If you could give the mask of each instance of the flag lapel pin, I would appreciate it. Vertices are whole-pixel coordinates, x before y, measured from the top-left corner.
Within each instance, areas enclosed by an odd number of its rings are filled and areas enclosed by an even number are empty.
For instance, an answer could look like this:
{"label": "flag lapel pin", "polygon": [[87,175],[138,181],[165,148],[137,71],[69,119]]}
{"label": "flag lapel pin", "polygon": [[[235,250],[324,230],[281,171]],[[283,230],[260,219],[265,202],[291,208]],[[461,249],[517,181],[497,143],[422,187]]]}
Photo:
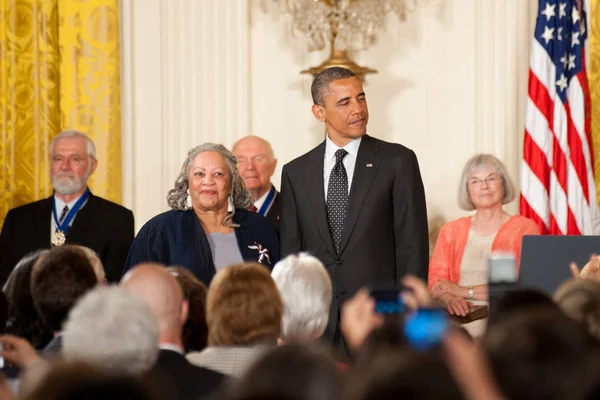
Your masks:
{"label": "flag lapel pin", "polygon": [[369,163],[367,164],[366,165],[367,168],[372,168],[373,166],[373,164],[371,163]]}

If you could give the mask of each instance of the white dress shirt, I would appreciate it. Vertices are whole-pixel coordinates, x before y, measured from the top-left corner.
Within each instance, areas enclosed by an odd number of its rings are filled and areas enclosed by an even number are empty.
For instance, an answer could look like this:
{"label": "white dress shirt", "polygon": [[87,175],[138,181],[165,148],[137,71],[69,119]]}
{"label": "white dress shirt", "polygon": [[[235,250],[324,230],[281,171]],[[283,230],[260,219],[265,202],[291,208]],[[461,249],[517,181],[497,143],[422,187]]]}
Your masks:
{"label": "white dress shirt", "polygon": [[[60,220],[62,212],[66,204],[69,208],[67,214],[70,212],[81,196],[75,199],[68,203],[66,203],[54,194],[54,199],[56,207],[56,211],[57,213],[56,217]],[[56,232],[57,226],[53,214],[51,214],[51,230],[50,237]],[[77,215],[76,213],[75,215],[68,225],[71,227]],[[87,200],[82,206],[78,212],[84,207],[87,202]]]}
{"label": "white dress shirt", "polygon": [[261,197],[254,202],[254,206],[258,209],[256,210],[260,210],[262,206],[266,200],[270,192],[271,188],[270,186],[269,189],[269,190],[264,193]]}
{"label": "white dress shirt", "polygon": [[[362,137],[354,139],[343,147],[341,147],[349,153],[344,157],[343,162],[348,178],[348,191],[350,194],[351,185],[355,166],[358,152]],[[332,142],[328,135],[327,135],[325,146],[324,171],[324,186],[325,200],[327,200],[328,186],[331,172],[336,163],[335,155],[336,151],[341,148]]]}

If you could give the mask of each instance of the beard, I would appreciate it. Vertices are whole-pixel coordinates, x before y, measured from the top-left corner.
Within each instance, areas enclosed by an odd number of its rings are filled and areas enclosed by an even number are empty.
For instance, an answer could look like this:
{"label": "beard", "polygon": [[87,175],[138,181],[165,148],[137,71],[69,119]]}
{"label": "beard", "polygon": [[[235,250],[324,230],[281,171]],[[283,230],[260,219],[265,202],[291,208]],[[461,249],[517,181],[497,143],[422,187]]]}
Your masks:
{"label": "beard", "polygon": [[82,179],[75,174],[70,172],[68,173],[64,173],[58,172],[52,179],[52,184],[54,188],[55,192],[61,195],[70,195],[74,194],[78,192],[84,188],[87,182],[88,174],[86,174]]}

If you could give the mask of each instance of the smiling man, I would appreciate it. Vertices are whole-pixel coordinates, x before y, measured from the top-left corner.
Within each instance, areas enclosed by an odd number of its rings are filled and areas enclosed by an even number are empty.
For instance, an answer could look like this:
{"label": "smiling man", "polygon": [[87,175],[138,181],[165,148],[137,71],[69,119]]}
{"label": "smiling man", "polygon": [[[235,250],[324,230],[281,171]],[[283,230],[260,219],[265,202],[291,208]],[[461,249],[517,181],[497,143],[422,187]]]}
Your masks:
{"label": "smiling man", "polygon": [[[424,190],[416,157],[413,151],[401,145],[381,141],[366,134],[369,115],[366,97],[360,80],[349,70],[337,66],[325,70],[315,77],[311,89],[313,100],[312,113],[326,128],[327,136],[324,142],[314,149],[284,166],[282,174],[281,250],[283,256],[302,251],[306,251],[319,258],[325,265],[332,278],[333,296],[328,328],[326,334],[336,346],[340,343],[339,317],[341,304],[363,286],[398,288],[404,274],[412,274],[426,280],[428,263],[428,229]],[[345,352],[345,345],[339,351]]]}
{"label": "smiling man", "polygon": [[113,282],[119,280],[134,234],[134,219],[131,211],[119,205],[93,195],[88,187],[87,181],[97,166],[96,149],[91,139],[82,132],[70,130],[62,132],[55,136],[50,146],[51,180],[55,192],[51,197],[10,210],[5,219],[0,236],[0,280],[3,284],[16,264],[24,255],[35,250],[66,244],[77,244],[88,247],[95,251],[103,263],[108,281]]}
{"label": "smiling man", "polygon": [[235,142],[232,151],[237,160],[237,165],[238,171],[254,200],[254,211],[266,217],[279,231],[280,207],[280,198],[279,194],[271,182],[271,178],[274,174],[277,163],[273,150],[269,142],[257,136],[247,136]]}

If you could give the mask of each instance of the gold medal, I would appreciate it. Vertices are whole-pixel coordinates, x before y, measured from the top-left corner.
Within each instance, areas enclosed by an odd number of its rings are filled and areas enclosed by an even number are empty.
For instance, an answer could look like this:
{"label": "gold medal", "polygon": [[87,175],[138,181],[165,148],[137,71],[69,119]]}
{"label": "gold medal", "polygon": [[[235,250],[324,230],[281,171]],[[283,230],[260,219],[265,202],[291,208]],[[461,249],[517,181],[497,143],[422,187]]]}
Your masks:
{"label": "gold medal", "polygon": [[52,239],[51,241],[54,246],[60,246],[64,245],[66,241],[66,237],[63,231],[57,231],[52,235]]}

